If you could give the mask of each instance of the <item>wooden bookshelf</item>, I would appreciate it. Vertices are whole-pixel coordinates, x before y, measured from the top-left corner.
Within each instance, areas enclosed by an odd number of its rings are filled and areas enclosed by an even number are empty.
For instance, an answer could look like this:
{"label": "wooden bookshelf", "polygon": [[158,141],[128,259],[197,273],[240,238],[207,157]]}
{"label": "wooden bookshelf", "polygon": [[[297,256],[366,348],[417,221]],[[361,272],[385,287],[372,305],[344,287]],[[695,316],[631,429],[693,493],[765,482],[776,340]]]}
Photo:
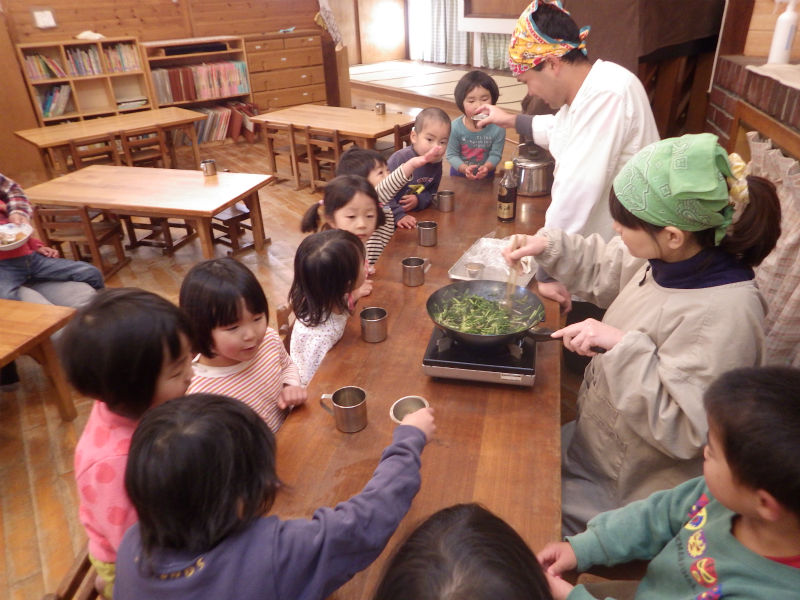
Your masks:
{"label": "wooden bookshelf", "polygon": [[152,95],[149,87],[146,67],[137,38],[121,37],[94,41],[70,40],[58,42],[28,43],[17,45],[17,55],[40,126],[153,108]]}

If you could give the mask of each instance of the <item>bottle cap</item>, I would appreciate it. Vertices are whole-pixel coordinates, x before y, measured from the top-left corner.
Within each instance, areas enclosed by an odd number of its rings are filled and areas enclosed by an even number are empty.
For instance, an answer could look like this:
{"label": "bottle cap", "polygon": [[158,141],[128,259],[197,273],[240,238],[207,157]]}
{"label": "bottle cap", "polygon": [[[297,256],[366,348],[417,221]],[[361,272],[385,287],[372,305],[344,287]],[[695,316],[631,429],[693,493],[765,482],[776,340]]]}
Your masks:
{"label": "bottle cap", "polygon": [[514,165],[513,166],[513,161],[505,161],[504,166],[505,169],[508,170],[512,170]]}

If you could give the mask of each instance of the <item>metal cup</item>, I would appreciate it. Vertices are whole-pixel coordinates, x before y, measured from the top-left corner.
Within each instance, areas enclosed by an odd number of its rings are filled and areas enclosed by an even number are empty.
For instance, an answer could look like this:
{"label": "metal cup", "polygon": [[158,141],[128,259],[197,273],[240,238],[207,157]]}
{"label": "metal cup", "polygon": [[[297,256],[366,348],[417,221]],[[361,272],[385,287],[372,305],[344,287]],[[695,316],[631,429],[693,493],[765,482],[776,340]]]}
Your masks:
{"label": "metal cup", "polygon": [[407,286],[413,287],[422,285],[424,282],[424,276],[432,264],[428,259],[417,257],[408,257],[402,260],[403,278],[403,283]]}
{"label": "metal cup", "polygon": [[434,197],[434,205],[442,212],[450,212],[454,210],[454,201],[455,195],[453,191],[447,190],[440,190]]}
{"label": "metal cup", "polygon": [[420,246],[435,246],[437,243],[437,223],[433,221],[421,221],[417,223],[418,237],[418,242]]}
{"label": "metal cup", "polygon": [[470,262],[465,264],[465,269],[469,277],[475,279],[479,278],[482,273],[485,266],[484,263],[476,262]]}
{"label": "metal cup", "polygon": [[392,405],[389,412],[391,420],[399,424],[405,416],[423,408],[429,407],[428,401],[424,398],[420,396],[405,396],[395,401]]}
{"label": "metal cup", "polygon": [[386,111],[386,107],[385,103],[381,102],[377,102],[375,105],[375,114],[378,115],[384,115]]}
{"label": "metal cup", "polygon": [[367,307],[360,312],[360,316],[362,339],[366,342],[375,343],[382,342],[387,337],[387,311],[379,307]]}
{"label": "metal cup", "polygon": [[213,176],[217,174],[216,164],[214,159],[205,159],[201,161],[200,165],[203,172],[204,176]]}
{"label": "metal cup", "polygon": [[[345,433],[351,433],[359,431],[366,427],[367,423],[366,402],[366,392],[361,388],[354,386],[346,386],[337,390],[332,394],[323,394],[319,400],[320,406],[333,415],[337,429]],[[325,398],[331,400],[331,408],[324,402]]]}

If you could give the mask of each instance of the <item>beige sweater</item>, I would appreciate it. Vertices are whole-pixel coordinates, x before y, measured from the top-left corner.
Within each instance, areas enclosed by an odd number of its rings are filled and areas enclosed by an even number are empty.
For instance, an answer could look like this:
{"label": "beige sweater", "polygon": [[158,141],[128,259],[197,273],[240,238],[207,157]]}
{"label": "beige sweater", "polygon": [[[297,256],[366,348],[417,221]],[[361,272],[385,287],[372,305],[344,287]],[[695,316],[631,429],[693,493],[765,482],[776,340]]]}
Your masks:
{"label": "beige sweater", "polygon": [[578,400],[578,419],[564,428],[562,460],[562,500],[565,532],[582,531],[587,520],[596,514],[644,497],[656,490],[670,488],[702,472],[702,448],[707,438],[707,423],[702,399],[705,389],[717,376],[733,368],[763,364],[765,304],[753,280],[701,289],[676,289],[660,287],[646,271],[647,262],[631,256],[618,236],[606,243],[597,234],[587,238],[547,229],[548,247],[536,261],[574,294],[608,309],[603,321],[626,332],[620,342],[611,350],[594,358],[586,369]]}

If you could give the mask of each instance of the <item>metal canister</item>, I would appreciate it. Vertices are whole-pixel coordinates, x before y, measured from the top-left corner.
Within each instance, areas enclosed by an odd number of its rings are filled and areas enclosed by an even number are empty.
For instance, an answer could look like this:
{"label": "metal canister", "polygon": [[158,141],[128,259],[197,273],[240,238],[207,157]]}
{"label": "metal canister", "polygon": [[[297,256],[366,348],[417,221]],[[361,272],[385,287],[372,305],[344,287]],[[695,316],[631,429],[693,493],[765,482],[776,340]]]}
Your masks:
{"label": "metal canister", "polygon": [[386,111],[386,106],[384,102],[377,102],[375,105],[375,114],[378,115],[384,115]]}
{"label": "metal canister", "polygon": [[206,159],[201,161],[200,165],[203,172],[204,176],[213,176],[217,174],[216,164],[214,159]]}
{"label": "metal canister", "polygon": [[537,196],[550,194],[554,173],[554,160],[548,151],[530,142],[519,145],[519,156],[514,159],[514,170],[517,181],[517,194],[523,196]]}

